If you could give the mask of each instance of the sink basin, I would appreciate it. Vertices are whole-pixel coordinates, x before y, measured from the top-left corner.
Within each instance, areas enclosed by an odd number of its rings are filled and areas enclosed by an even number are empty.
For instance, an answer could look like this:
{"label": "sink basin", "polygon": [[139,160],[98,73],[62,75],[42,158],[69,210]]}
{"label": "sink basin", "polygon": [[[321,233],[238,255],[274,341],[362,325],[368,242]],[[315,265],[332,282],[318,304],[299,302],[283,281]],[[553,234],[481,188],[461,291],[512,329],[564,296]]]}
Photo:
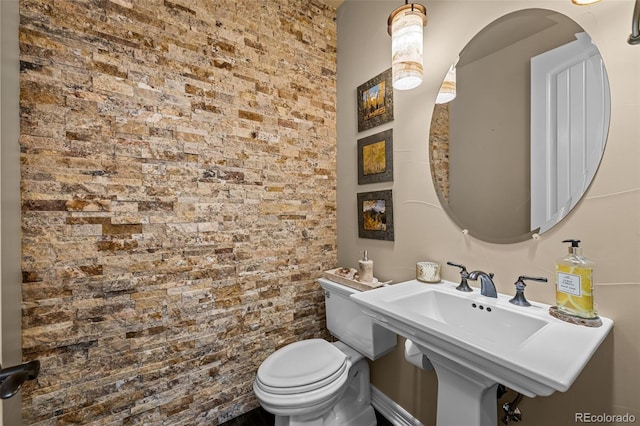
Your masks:
{"label": "sink basin", "polygon": [[[486,345],[492,346],[498,344],[504,347],[521,345],[548,323],[544,319],[532,315],[526,315],[511,309],[504,309],[498,304],[480,295],[464,296],[461,292],[449,293],[445,287],[441,289],[430,289],[430,291],[421,291],[416,294],[404,295],[387,301],[392,309],[409,312],[418,319],[422,318],[427,321],[437,321],[441,326],[449,326],[467,342],[473,342],[479,346]],[[417,290],[425,290],[423,286]]]}
{"label": "sink basin", "polygon": [[[456,283],[427,284],[414,280],[352,295],[352,299],[361,306],[363,311],[381,325],[411,340],[420,351],[430,359],[438,376],[438,425],[495,425],[496,415],[495,387],[502,384],[529,397],[549,395],[556,391],[567,391],[613,326],[611,319],[601,317],[603,325],[595,328],[571,324],[552,317],[548,312],[549,305],[533,302],[531,307],[519,307],[508,302],[512,295],[498,294],[498,299],[481,296],[478,289],[468,294],[455,290]],[[472,406],[465,415],[461,409],[461,400]],[[442,399],[453,399],[453,404]]]}

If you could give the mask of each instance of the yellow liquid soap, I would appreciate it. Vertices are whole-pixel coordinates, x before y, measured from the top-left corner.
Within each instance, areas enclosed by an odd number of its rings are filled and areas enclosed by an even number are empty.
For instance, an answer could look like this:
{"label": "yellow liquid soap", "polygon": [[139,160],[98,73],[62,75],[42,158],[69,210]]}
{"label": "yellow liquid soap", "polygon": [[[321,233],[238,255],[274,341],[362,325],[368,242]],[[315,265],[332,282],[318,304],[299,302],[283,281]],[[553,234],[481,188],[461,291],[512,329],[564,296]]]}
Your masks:
{"label": "yellow liquid soap", "polygon": [[567,240],[563,242],[572,242],[572,246],[569,249],[569,255],[559,260],[556,266],[556,303],[558,310],[567,314],[583,318],[595,318],[598,316],[594,306],[593,287],[593,269],[594,263],[580,254],[578,244],[580,240]]}

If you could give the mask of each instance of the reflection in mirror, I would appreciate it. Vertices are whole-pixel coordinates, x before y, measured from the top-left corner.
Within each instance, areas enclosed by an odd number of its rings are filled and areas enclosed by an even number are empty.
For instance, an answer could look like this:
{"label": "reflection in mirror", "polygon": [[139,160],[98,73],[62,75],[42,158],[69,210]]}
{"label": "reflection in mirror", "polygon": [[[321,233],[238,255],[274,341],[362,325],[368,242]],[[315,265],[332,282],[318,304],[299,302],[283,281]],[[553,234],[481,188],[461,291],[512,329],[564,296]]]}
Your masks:
{"label": "reflection in mirror", "polygon": [[462,51],[457,66],[456,98],[448,103],[435,105],[430,130],[430,149],[432,178],[440,200],[452,220],[475,237],[488,242],[511,243],[526,240],[533,233],[542,233],[561,221],[577,204],[592,181],[601,159],[609,126],[610,102],[607,74],[598,50],[581,27],[569,18],[556,12],[542,9],[527,9],[508,14],[491,23],[473,38]]}

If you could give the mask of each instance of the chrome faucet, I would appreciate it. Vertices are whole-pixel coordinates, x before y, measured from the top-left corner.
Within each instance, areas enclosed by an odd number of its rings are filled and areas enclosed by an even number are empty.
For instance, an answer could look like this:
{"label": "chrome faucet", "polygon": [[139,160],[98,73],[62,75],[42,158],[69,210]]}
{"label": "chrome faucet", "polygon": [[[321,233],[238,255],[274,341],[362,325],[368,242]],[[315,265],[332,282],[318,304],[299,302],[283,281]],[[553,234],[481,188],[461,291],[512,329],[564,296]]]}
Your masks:
{"label": "chrome faucet", "polygon": [[461,269],[460,276],[461,276],[461,280],[460,285],[456,286],[456,290],[466,292],[472,292],[472,290],[467,281],[468,273],[467,269],[464,265],[458,264],[448,261],[447,264]]}
{"label": "chrome faucet", "polygon": [[467,278],[474,281],[480,278],[481,290],[481,294],[488,297],[497,298],[497,292],[494,283],[492,279],[494,275],[492,272],[488,274],[482,271],[477,270],[468,274]]}
{"label": "chrome faucet", "polygon": [[515,284],[516,288],[516,294],[509,302],[516,305],[526,307],[531,306],[531,303],[528,302],[525,297],[524,292],[526,285],[523,280],[531,280],[541,282],[548,282],[547,278],[541,277],[519,276]]}

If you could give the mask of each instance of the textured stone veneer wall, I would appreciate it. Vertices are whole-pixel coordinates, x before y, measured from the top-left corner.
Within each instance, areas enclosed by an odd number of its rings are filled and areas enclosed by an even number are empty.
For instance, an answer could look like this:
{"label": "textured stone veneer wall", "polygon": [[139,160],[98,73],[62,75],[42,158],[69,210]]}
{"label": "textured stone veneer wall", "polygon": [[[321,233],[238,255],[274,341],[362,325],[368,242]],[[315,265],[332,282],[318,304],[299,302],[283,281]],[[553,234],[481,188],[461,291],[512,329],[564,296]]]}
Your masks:
{"label": "textured stone veneer wall", "polygon": [[445,199],[442,201],[448,201],[449,195],[449,113],[449,103],[443,104],[435,104],[432,116],[429,139],[431,172],[432,178],[438,186],[441,196]]}
{"label": "textured stone veneer wall", "polygon": [[23,271],[23,358],[42,361],[40,379],[25,386],[23,393],[24,424],[217,424],[256,406],[251,382],[260,362],[278,347],[304,338],[325,336],[323,296],[315,281],[322,271],[336,266],[336,47],[335,11],[316,0],[85,0],[26,0],[20,2]]}

